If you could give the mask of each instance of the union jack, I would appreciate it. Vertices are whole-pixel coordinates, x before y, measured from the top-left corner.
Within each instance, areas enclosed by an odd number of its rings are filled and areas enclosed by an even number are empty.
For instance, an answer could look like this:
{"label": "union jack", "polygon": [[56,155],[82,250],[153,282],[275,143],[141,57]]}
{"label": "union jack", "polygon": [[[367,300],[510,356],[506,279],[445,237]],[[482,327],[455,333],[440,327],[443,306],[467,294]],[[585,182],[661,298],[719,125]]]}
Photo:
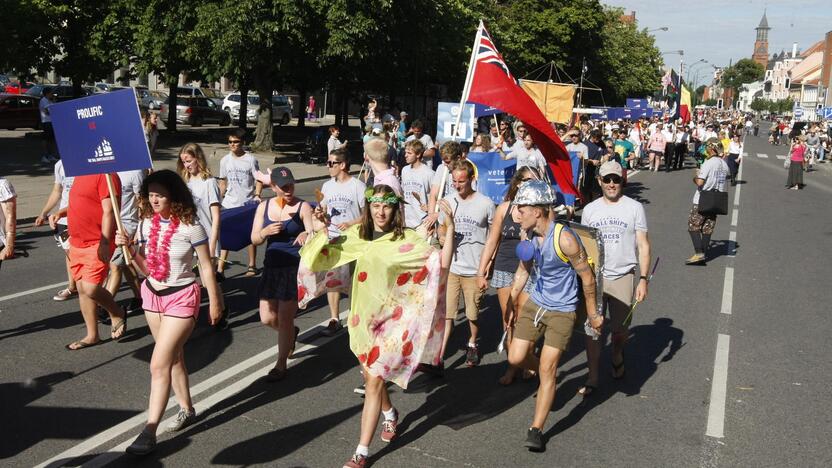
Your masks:
{"label": "union jack", "polygon": [[476,63],[489,63],[498,66],[510,79],[516,83],[517,81],[510,72],[502,56],[497,50],[491,37],[485,28],[486,27],[482,27],[479,42],[477,48]]}

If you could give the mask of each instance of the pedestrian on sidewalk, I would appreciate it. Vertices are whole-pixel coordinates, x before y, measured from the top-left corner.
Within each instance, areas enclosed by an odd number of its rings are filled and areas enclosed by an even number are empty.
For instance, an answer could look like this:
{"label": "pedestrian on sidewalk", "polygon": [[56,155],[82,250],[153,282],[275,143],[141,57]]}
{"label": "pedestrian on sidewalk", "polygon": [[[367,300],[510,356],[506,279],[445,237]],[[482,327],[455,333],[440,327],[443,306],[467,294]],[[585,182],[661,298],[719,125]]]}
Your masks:
{"label": "pedestrian on sidewalk", "polygon": [[[578,300],[578,281],[580,280],[591,327],[599,333],[604,319],[596,313],[595,279],[587,260],[587,254],[577,237],[570,229],[557,224],[551,215],[551,208],[555,200],[551,187],[543,181],[531,181],[521,184],[514,201],[518,209],[521,228],[533,233],[533,253],[530,259],[521,261],[515,274],[508,309],[511,325],[515,326],[514,337],[509,348],[509,364],[537,372],[540,382],[535,404],[534,418],[523,445],[531,451],[545,451],[543,430],[555,399],[556,373],[559,360],[567,348],[575,323]],[[519,308],[520,295],[528,280],[532,270],[536,273],[537,279],[529,300]],[[542,337],[543,343],[539,359],[533,352],[535,344]]]}
{"label": "pedestrian on sidewalk", "polygon": [[4,260],[8,260],[14,258],[14,253],[16,234],[16,208],[17,196],[13,186],[6,178],[0,176],[0,266]]}
{"label": "pedestrian on sidewalk", "polygon": [[39,227],[48,222],[53,231],[57,246],[60,247],[64,256],[68,280],[67,287],[58,291],[53,297],[53,301],[66,301],[77,294],[77,286],[70,269],[69,248],[69,233],[66,219],[50,214],[57,204],[60,211],[68,206],[69,194],[75,177],[69,177],[65,175],[62,161],[58,160],[54,167],[54,185],[50,194],[34,224]]}
{"label": "pedestrian on sidewalk", "polygon": [[[139,196],[140,223],[135,238],[130,238],[120,231],[116,237],[116,245],[129,247],[133,258],[147,276],[141,290],[146,319],[155,343],[150,363],[151,383],[147,421],[143,430],[125,452],[136,455],[146,455],[155,449],[158,426],[165,411],[171,387],[180,408],[177,418],[166,430],[170,432],[182,430],[197,420],[190,393],[188,375],[185,365],[184,346],[195,326],[200,309],[200,289],[192,269],[192,260],[195,252],[204,271],[211,271],[211,259],[207,244],[208,236],[197,220],[197,213],[190,191],[178,174],[169,170],[161,170],[149,175],[143,182]],[[222,302],[214,275],[205,275],[202,280],[208,292],[210,321],[213,326],[221,318]]]}
{"label": "pedestrian on sidewalk", "polygon": [[693,245],[695,253],[685,261],[689,265],[699,264],[704,265],[712,234],[715,228],[717,215],[699,213],[698,206],[701,192],[715,190],[722,192],[726,191],[725,183],[729,175],[729,169],[722,157],[723,145],[717,138],[711,138],[705,142],[705,161],[699,169],[693,179],[696,189],[693,198],[688,220],[688,229]]}
{"label": "pedestrian on sidewalk", "polygon": [[[393,406],[386,385],[388,380],[405,389],[420,363],[435,365],[439,363],[444,323],[444,294],[446,272],[450,265],[455,231],[450,207],[445,201],[439,202],[445,221],[445,245],[441,251],[435,249],[414,230],[405,228],[400,195],[391,187],[382,184],[367,190],[360,222],[339,233],[323,228],[301,249],[301,264],[298,276],[298,292],[302,307],[327,289],[321,276],[315,274],[355,262],[349,320],[350,348],[362,366],[366,387],[359,443],[352,457],[344,464],[344,468],[362,468],[368,465],[369,447],[376,430],[380,412],[383,417],[381,440],[388,444],[398,436],[399,413]],[[316,207],[315,216],[320,228],[332,223],[325,210]]]}
{"label": "pedestrian on sidewalk", "polygon": [[68,206],[57,213],[50,221],[66,216],[69,229],[69,250],[70,268],[78,288],[80,308],[86,327],[86,335],[81,339],[66,345],[66,349],[74,351],[99,344],[97,308],[101,306],[109,315],[111,323],[111,339],[118,340],[126,333],[126,313],[116,303],[110,292],[101,286],[107,277],[108,263],[115,249],[113,241],[116,229],[115,215],[112,208],[106,177],[110,177],[117,198],[121,196],[121,183],[117,174],[96,174],[75,177],[69,196]]}
{"label": "pedestrian on sidewalk", "polygon": [[739,165],[741,163],[743,151],[743,144],[741,140],[742,136],[739,132],[735,132],[728,147],[728,155],[725,161],[729,167],[730,175],[730,182],[731,186],[735,186],[737,182],[736,176],[737,177]]}
{"label": "pedestrian on sidewalk", "polygon": [[56,102],[54,95],[54,90],[52,86],[44,87],[43,96],[39,102],[39,107],[40,119],[44,142],[45,152],[41,159],[41,164],[50,164],[54,163],[60,158],[55,139],[49,107]]}
{"label": "pedestrian on sidewalk", "polygon": [[278,353],[276,365],[269,372],[265,380],[271,382],[277,382],[284,379],[287,373],[287,361],[294,351],[300,329],[293,324],[298,307],[297,280],[300,257],[299,250],[312,235],[312,208],[308,203],[295,196],[295,180],[290,169],[283,167],[277,167],[268,174],[258,173],[257,178],[265,185],[269,185],[277,196],[260,203],[255,214],[251,234],[251,240],[254,245],[267,244],[262,274],[257,289],[260,319],[262,324],[276,330],[278,337]]}

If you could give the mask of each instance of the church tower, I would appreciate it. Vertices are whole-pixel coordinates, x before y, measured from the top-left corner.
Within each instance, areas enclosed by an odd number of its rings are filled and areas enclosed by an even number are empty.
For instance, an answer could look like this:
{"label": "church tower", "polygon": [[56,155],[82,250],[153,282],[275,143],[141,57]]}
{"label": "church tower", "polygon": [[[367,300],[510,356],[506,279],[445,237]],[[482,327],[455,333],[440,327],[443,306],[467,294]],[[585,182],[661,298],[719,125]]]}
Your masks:
{"label": "church tower", "polygon": [[764,69],[767,67],[768,61],[768,31],[771,29],[768,25],[766,14],[764,13],[756,30],[756,37],[752,59],[756,62],[762,65]]}

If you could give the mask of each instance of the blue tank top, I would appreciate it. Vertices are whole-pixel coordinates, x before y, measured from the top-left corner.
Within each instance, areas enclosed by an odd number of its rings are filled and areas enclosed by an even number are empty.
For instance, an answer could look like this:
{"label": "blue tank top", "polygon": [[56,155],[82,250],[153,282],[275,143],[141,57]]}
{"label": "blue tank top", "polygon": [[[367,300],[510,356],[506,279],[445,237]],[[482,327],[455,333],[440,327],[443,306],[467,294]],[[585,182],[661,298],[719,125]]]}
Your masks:
{"label": "blue tank top", "polygon": [[563,262],[558,256],[554,248],[553,241],[555,223],[552,224],[541,245],[535,239],[533,243],[535,247],[534,268],[537,275],[537,281],[530,298],[538,305],[548,310],[564,312],[575,312],[578,301],[578,279],[575,271],[570,264]]}
{"label": "blue tank top", "polygon": [[[304,227],[300,217],[300,206],[298,211],[294,213],[290,219],[283,221],[283,228],[280,233],[268,237],[264,263],[264,267],[271,267],[298,266],[300,256],[299,254],[300,246],[293,244],[300,233],[304,232]],[[270,220],[268,213],[270,200],[267,204],[264,211],[263,224],[263,228],[277,221]]]}

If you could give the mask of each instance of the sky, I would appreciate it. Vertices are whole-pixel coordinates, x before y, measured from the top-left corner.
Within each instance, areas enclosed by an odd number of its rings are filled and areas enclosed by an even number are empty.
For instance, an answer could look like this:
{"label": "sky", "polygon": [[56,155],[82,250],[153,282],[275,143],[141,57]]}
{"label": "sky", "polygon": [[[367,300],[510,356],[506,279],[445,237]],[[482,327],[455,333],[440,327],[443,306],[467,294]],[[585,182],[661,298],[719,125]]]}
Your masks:
{"label": "sky", "polygon": [[[635,10],[638,27],[652,29],[667,27],[669,31],[654,31],[657,45],[662,52],[683,50],[685,66],[703,59],[717,66],[727,66],[731,60],[751,57],[756,36],[756,29],[765,10],[769,26],[769,55],[784,50],[790,53],[795,41],[799,50],[805,49],[823,38],[828,31],[832,31],[832,0],[618,0],[600,0],[605,4],[624,8],[626,14]],[[663,55],[665,63],[678,70],[680,55],[676,53]],[[692,70],[695,75],[699,69],[699,84],[704,82],[707,65],[699,65]]]}

